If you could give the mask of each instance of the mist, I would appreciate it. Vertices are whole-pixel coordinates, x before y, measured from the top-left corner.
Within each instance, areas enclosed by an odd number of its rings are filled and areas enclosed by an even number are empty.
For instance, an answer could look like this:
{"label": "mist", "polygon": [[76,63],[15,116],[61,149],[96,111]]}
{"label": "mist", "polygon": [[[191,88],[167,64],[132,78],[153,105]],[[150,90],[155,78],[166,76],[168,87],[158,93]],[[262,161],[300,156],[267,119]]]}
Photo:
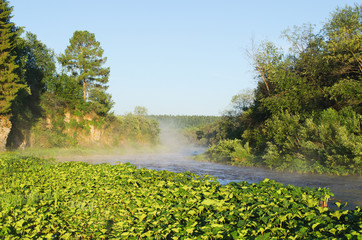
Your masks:
{"label": "mist", "polygon": [[171,124],[166,122],[159,122],[161,131],[159,136],[160,140],[160,146],[166,151],[179,151],[184,150],[188,148],[195,148],[196,146],[188,141],[188,139],[183,135],[182,130],[175,127]]}
{"label": "mist", "polygon": [[358,176],[339,176],[321,175],[288,173],[282,173],[263,168],[256,168],[240,167],[211,162],[202,162],[192,159],[192,156],[203,153],[207,148],[196,146],[188,141],[186,137],[182,134],[182,129],[176,127],[166,122],[160,122],[160,127],[161,131],[159,136],[160,142],[158,146],[147,148],[129,148],[119,153],[115,152],[107,152],[105,155],[100,152],[96,152],[92,155],[74,156],[57,158],[61,161],[83,161],[92,164],[102,164],[100,163],[115,164],[130,163],[138,167],[142,167],[154,170],[165,170],[173,172],[184,172],[189,171],[198,175],[211,175],[217,178],[221,184],[227,184],[231,182],[246,181],[250,183],[258,183],[266,178],[273,179],[284,184],[292,184],[297,186],[322,187],[330,188],[335,195],[335,198],[344,202],[348,202],[348,208],[352,209],[356,206],[361,206],[362,202],[362,177]]}

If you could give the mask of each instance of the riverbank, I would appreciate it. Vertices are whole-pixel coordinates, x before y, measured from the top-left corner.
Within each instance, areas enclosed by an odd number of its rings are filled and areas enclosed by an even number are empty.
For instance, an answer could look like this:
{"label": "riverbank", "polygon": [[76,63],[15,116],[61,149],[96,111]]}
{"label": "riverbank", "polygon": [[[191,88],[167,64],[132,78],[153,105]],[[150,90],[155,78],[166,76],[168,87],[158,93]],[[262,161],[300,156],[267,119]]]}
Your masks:
{"label": "riverbank", "polygon": [[86,147],[80,147],[54,148],[26,148],[22,150],[17,150],[13,152],[17,154],[23,156],[33,156],[43,158],[53,158],[60,159],[64,158],[69,159],[73,157],[83,157],[100,155],[101,156],[116,156],[133,154],[152,153],[160,152],[165,151],[166,148],[160,145],[151,145],[153,146],[146,145],[142,145],[135,143],[131,143],[126,146],[118,147],[96,147],[92,148]]}
{"label": "riverbank", "polygon": [[289,157],[288,160],[283,162],[281,158],[274,156],[273,161],[282,163],[278,165],[267,164],[265,155],[255,155],[251,154],[251,150],[247,144],[243,146],[240,140],[234,139],[236,140],[225,140],[216,145],[212,145],[203,153],[194,157],[195,160],[202,161],[207,161],[225,164],[229,164],[233,166],[250,167],[262,167],[283,173],[288,172],[302,174],[322,174],[352,176],[362,176],[362,168],[360,168],[358,164],[354,165],[352,164],[345,166],[328,166],[316,160],[310,159],[301,159],[295,156],[293,157]]}

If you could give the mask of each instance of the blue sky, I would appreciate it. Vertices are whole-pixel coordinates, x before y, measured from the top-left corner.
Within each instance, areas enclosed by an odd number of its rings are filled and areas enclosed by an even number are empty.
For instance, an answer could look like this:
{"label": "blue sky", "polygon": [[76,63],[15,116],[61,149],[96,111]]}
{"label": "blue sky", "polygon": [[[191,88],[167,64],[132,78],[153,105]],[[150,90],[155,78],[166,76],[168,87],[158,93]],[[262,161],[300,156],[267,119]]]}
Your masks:
{"label": "blue sky", "polygon": [[281,1],[259,0],[252,1],[220,0],[147,0],[124,1],[120,0],[64,0],[60,1],[38,0],[9,0],[14,9],[12,21],[16,24],[37,35],[39,39],[58,54],[63,53],[75,30],[85,30],[94,33],[104,50],[104,54],[108,59],[107,64],[111,69],[108,92],[112,94],[115,104],[113,111],[117,114],[131,113],[136,105],[147,107],[149,114],[196,115],[220,115],[227,107],[232,97],[244,89],[256,87],[256,82],[250,61],[244,52],[251,47],[251,40],[258,42],[266,40],[274,42],[277,46],[286,47],[287,43],[280,37],[281,32],[288,27],[299,26],[304,23],[316,24],[316,28],[320,29],[337,6],[353,5],[356,1],[338,0],[305,0],[301,1],[285,0]]}

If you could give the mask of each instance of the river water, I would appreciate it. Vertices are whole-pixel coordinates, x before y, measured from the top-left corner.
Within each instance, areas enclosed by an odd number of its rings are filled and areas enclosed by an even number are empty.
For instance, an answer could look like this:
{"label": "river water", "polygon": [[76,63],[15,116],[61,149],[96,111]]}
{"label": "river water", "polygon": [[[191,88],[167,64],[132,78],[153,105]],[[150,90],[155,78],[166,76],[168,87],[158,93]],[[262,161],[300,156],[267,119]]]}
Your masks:
{"label": "river water", "polygon": [[227,184],[231,182],[246,181],[250,183],[258,183],[266,178],[273,179],[284,184],[290,184],[301,187],[305,186],[317,188],[329,188],[335,195],[333,198],[340,201],[347,202],[347,209],[354,209],[355,206],[362,206],[362,176],[339,176],[327,175],[307,174],[283,173],[272,171],[268,169],[251,167],[240,167],[216,163],[195,161],[191,158],[194,155],[202,153],[206,149],[190,146],[160,153],[146,154],[135,154],[119,156],[98,155],[92,156],[63,159],[67,161],[72,160],[83,161],[94,164],[106,163],[113,164],[124,163],[128,162],[137,166],[157,170],[166,170],[174,172],[182,172],[189,171],[199,175],[211,175],[218,178],[218,181],[222,184]]}

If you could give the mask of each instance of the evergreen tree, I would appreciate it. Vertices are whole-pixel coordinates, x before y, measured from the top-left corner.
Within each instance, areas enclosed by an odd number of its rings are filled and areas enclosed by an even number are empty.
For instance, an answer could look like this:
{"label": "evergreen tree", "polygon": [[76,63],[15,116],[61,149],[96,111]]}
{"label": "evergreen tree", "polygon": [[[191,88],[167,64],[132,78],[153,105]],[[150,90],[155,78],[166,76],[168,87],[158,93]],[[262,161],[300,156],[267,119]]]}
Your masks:
{"label": "evergreen tree", "polygon": [[[109,87],[105,84],[109,82],[108,81],[110,70],[109,68],[103,68],[102,65],[106,62],[106,58],[102,56],[104,52],[99,43],[96,39],[94,34],[87,31],[75,31],[70,41],[70,45],[66,48],[65,53],[58,57],[59,62],[68,70],[78,83],[82,85],[83,91],[83,98],[85,102],[88,100],[95,103],[94,106],[100,105],[112,105],[110,98],[104,91]],[[106,109],[110,110],[109,106],[106,106]]]}
{"label": "evergreen tree", "polygon": [[12,103],[16,97],[19,90],[25,88],[25,84],[22,84],[21,81],[16,72],[18,66],[15,62],[16,57],[15,52],[16,41],[18,37],[18,28],[15,27],[15,24],[10,21],[12,16],[11,15],[12,9],[5,0],[0,0],[0,70],[0,151],[5,149],[7,139],[12,125],[10,121],[10,112],[12,107]]}
{"label": "evergreen tree", "polygon": [[16,97],[19,90],[25,87],[21,82],[16,72],[18,66],[15,62],[16,57],[14,54],[14,49],[16,45],[16,40],[18,36],[18,28],[15,27],[15,24],[10,21],[11,17],[12,7],[9,6],[7,1],[1,0],[0,3],[0,53],[1,51],[0,60],[0,115],[6,115],[10,112],[11,108],[12,102]]}

